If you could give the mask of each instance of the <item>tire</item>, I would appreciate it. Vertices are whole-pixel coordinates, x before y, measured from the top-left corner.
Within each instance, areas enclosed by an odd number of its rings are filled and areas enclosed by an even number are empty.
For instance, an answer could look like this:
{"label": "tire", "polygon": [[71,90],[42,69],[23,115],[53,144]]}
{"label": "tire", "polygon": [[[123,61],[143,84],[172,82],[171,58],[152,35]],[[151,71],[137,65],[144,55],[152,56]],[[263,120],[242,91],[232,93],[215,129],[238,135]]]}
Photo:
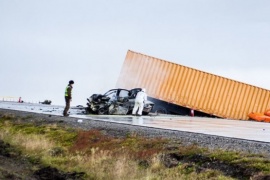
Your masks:
{"label": "tire", "polygon": [[168,114],[168,111],[163,107],[157,107],[155,113],[160,114]]}
{"label": "tire", "polygon": [[148,112],[142,112],[142,115],[148,115],[150,113]]}
{"label": "tire", "polygon": [[107,114],[107,110],[104,108],[100,108],[98,111],[98,115],[103,115]]}

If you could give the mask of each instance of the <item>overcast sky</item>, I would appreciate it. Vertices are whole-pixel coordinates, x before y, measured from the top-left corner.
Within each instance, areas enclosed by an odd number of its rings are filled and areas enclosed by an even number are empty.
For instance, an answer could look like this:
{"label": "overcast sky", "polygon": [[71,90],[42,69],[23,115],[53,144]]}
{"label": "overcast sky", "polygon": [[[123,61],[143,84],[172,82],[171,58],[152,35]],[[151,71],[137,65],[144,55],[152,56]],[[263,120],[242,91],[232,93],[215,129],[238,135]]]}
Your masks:
{"label": "overcast sky", "polygon": [[141,53],[232,79],[264,88],[270,90],[270,0],[105,0],[0,0],[0,96],[7,96],[22,97],[25,102],[37,102],[47,99],[52,100],[52,104],[64,105],[64,91],[69,79],[75,80],[72,105],[85,105],[88,97],[94,93],[103,93],[115,86],[128,49]]}

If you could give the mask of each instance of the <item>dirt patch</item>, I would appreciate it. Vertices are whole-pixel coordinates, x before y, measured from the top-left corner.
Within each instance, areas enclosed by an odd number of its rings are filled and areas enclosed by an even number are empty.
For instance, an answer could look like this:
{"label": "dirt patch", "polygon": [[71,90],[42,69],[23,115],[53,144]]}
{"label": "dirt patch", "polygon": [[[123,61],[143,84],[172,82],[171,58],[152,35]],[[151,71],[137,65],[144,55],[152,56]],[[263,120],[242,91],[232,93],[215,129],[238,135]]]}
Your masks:
{"label": "dirt patch", "polygon": [[0,140],[0,179],[26,179],[26,178],[31,180],[32,179],[36,179],[31,175],[33,174],[33,170],[32,169],[36,166],[33,164],[29,163],[29,161],[20,156],[20,152],[17,151],[8,144],[7,144]]}
{"label": "dirt patch", "polygon": [[185,163],[187,168],[191,167],[195,168],[197,173],[199,173],[208,169],[217,170],[221,171],[224,175],[229,176],[233,178],[240,179],[265,179],[270,178],[270,176],[268,175],[258,175],[260,171],[254,168],[246,167],[246,165],[244,164],[232,164],[216,159],[211,158],[200,154],[190,155],[183,155],[179,153],[170,153],[162,156],[162,161],[165,166],[169,168],[175,167],[179,165],[180,163],[183,164]]}
{"label": "dirt patch", "polygon": [[35,177],[40,180],[68,180],[66,179],[75,180],[81,180],[84,175],[84,173],[79,173],[75,172],[69,173],[64,173],[60,171],[55,168],[49,167],[44,167],[46,168],[42,168],[37,171],[34,172],[34,177]]}
{"label": "dirt patch", "polygon": [[[85,174],[86,173],[70,172],[64,173],[55,168],[49,167],[43,167],[43,168],[38,164],[31,163],[28,159],[22,157],[20,153],[16,150],[9,144],[4,143],[1,139],[0,142],[0,179],[7,179],[22,180],[26,179],[31,180],[65,180],[69,179],[76,180],[81,180]],[[37,170],[34,169],[39,169]]]}

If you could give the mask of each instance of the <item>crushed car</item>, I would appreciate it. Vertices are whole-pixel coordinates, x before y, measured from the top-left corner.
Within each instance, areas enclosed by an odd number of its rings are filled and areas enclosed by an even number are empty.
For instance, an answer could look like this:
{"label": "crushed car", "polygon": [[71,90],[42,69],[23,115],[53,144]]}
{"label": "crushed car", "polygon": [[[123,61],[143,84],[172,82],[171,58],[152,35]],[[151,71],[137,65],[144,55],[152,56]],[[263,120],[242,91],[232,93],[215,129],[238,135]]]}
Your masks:
{"label": "crushed car", "polygon": [[[118,88],[119,89],[112,89],[108,91],[104,94],[94,94],[87,98],[87,103],[86,112],[92,114],[96,114],[103,115],[101,114],[116,115],[123,115],[132,114],[132,111],[135,104],[135,99],[138,92],[141,91],[141,88],[135,88],[130,90]],[[150,101],[146,101],[144,104],[144,108],[142,114],[144,115],[148,115],[152,110],[154,106],[154,103]]]}

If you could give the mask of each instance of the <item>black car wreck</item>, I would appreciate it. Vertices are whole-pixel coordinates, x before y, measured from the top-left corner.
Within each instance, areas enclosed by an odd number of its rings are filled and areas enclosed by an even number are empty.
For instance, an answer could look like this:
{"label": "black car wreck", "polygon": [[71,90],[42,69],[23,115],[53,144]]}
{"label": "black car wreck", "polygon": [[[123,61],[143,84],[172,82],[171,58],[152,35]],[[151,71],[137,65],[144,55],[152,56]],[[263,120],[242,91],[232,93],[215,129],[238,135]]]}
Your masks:
{"label": "black car wreck", "polygon": [[[123,89],[112,89],[102,95],[103,94],[94,94],[88,98],[87,99],[87,106],[86,111],[87,113],[96,114],[107,114],[111,115],[114,114],[121,115],[132,114],[132,111],[135,104],[135,99],[138,92],[141,91],[141,88],[136,88],[131,90]],[[146,101],[144,105],[143,114],[144,115],[148,115],[154,107],[154,103],[150,101]]]}

